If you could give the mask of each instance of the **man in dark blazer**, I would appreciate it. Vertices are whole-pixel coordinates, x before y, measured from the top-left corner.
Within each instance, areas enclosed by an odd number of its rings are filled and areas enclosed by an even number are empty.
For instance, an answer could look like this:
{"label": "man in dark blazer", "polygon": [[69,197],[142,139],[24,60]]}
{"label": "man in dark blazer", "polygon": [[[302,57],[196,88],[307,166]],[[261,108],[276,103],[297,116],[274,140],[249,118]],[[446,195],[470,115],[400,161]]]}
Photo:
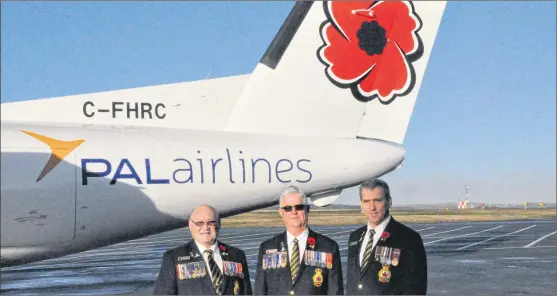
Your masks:
{"label": "man in dark blazer", "polygon": [[215,209],[206,204],[195,209],[190,216],[189,226],[193,239],[184,245],[164,252],[162,263],[154,289],[154,295],[251,295],[252,291],[247,261],[245,254],[242,250],[223,243],[216,239],[220,228],[220,217]]}
{"label": "man in dark blazer", "polygon": [[386,182],[378,179],[371,179],[363,182],[360,188],[361,207],[368,220],[368,224],[351,233],[348,243],[347,274],[347,282],[346,293],[354,295],[373,294],[427,294],[427,262],[425,249],[421,237],[417,232],[394,220],[389,211],[392,203],[389,188]]}
{"label": "man in dark blazer", "polygon": [[305,194],[293,185],[284,190],[281,195],[279,213],[285,224],[287,230],[264,242],[260,246],[258,259],[254,294],[259,295],[309,295],[332,294],[342,295],[344,290],[343,285],[343,279],[340,255],[338,244],[333,240],[312,230],[307,226],[309,207]]}

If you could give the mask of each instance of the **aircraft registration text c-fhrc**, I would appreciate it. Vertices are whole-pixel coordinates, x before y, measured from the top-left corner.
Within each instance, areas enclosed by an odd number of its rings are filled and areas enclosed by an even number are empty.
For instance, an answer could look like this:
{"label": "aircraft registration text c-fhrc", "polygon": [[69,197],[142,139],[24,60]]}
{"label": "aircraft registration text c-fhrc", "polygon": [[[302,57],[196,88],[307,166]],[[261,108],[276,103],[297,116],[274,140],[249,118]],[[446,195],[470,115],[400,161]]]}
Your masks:
{"label": "aircraft registration text c-fhrc", "polygon": [[102,108],[97,108],[94,102],[90,101],[86,101],[83,105],[83,115],[89,118],[92,118],[102,113],[110,113],[111,118],[144,119],[164,119],[166,116],[165,110],[166,106],[162,103],[152,104],[149,102],[125,102],[115,101],[111,102],[110,107],[106,109]]}

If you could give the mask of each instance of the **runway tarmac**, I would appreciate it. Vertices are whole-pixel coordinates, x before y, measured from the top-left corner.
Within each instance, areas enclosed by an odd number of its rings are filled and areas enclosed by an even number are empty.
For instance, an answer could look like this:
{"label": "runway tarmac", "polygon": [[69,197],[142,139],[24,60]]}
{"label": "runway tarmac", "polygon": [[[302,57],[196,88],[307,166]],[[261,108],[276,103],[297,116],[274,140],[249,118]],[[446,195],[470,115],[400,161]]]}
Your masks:
{"label": "runway tarmac", "polygon": [[[428,257],[428,294],[458,295],[463,294],[516,294],[555,295],[557,284],[555,280],[557,276],[557,237],[556,233],[557,219],[552,220],[415,224],[407,224],[420,233],[425,243]],[[0,293],[7,295],[36,295],[40,294],[77,295],[152,294],[152,287],[158,273],[163,252],[182,244],[191,238],[188,229],[180,229],[81,253],[21,266],[5,268],[0,271]],[[247,255],[251,279],[255,278],[256,261],[259,243],[284,230],[284,228],[250,228],[246,229],[222,229],[219,239],[226,243],[242,248]],[[349,233],[359,227],[358,225],[311,228],[336,240],[340,244],[344,275],[346,273],[346,254]]]}

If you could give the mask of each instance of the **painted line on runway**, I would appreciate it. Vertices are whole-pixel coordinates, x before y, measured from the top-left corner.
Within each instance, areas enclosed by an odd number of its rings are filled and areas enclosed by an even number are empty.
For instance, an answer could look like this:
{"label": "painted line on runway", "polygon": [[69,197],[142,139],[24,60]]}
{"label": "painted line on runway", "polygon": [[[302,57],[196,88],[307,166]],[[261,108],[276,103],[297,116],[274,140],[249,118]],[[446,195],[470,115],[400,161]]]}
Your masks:
{"label": "painted line on runway", "polygon": [[456,260],[456,262],[463,263],[484,263],[488,262],[487,260],[477,259],[465,259],[461,260]]}
{"label": "painted line on runway", "polygon": [[504,226],[505,225],[501,225],[490,229],[484,230],[477,232],[461,235],[456,236],[452,237],[445,238],[437,240],[424,243],[424,245],[427,245],[433,243],[447,240],[455,238],[463,237],[476,234],[481,233],[492,230],[500,228]]}
{"label": "painted line on runway", "polygon": [[[482,249],[484,250],[496,250],[513,249],[522,249],[525,247],[521,247],[515,246],[513,247],[490,247]],[[532,247],[528,249],[533,249],[550,248],[557,248],[557,246],[539,246],[535,247]]]}
{"label": "painted line on runway", "polygon": [[471,227],[473,226],[466,226],[464,227],[463,227],[451,230],[440,232],[424,235],[421,237],[423,237],[439,234],[447,233],[456,231],[467,228]]}
{"label": "painted line on runway", "polygon": [[497,236],[478,242],[456,249],[457,251],[466,249],[473,246],[478,245],[491,240],[502,237],[517,233],[524,231],[531,228],[535,227],[537,225],[534,225],[527,227],[520,230],[502,235]]}
{"label": "painted line on runway", "polygon": [[[146,241],[138,242],[133,242],[123,243],[116,245],[106,247],[103,251],[114,251],[123,249],[123,247],[131,247],[132,252],[143,250],[145,248],[159,246],[163,243],[177,243],[181,241],[186,241],[192,239],[188,237],[184,239],[179,238],[162,240],[158,240],[155,242]],[[230,244],[239,241],[244,243],[247,241],[243,238],[264,235],[275,234],[278,232],[264,232],[266,233],[261,233],[245,235],[241,236],[234,236],[235,239],[224,242]],[[341,231],[329,233],[322,231],[321,233],[325,235],[330,237],[335,236],[336,238],[340,234],[350,233],[355,230],[344,230],[346,231]],[[96,254],[99,255],[108,255],[112,252],[103,253],[97,251]],[[423,228],[415,231],[421,231],[436,228],[434,227]],[[226,236],[220,237],[219,235],[219,240],[230,237],[231,236]],[[252,249],[256,249],[256,247],[245,247],[246,250]],[[253,238],[248,241],[253,242]],[[87,251],[92,253],[92,251]]]}
{"label": "painted line on runway", "polygon": [[[192,236],[188,235],[181,238],[177,233],[176,235],[159,237],[142,238],[112,245],[104,247],[103,248],[105,251],[122,249],[124,247],[129,247],[139,249],[146,247],[152,247],[160,245],[162,243],[177,243],[183,241],[185,242],[190,240]],[[277,234],[277,231],[272,232],[267,232],[251,234],[242,235],[238,236],[237,234],[230,234],[218,237],[221,240],[229,238],[233,238],[235,239],[225,242],[228,244],[233,243],[239,241],[244,241],[243,238],[256,236],[273,234]],[[348,231],[343,231],[328,233],[321,231],[324,235],[330,236],[345,233],[353,232],[355,230],[346,230]],[[94,253],[96,250],[83,251],[82,254],[90,253]],[[423,228],[415,231],[421,231],[429,229],[436,228],[434,227]]]}
{"label": "painted line on runway", "polygon": [[[119,245],[125,245],[140,244],[144,242],[148,242],[152,240],[159,242],[174,242],[178,240],[189,241],[191,238],[191,234],[187,231],[183,236],[178,234],[170,236],[159,237],[141,238],[133,240],[126,242],[119,243]],[[279,232],[275,231],[274,232],[256,233],[249,234],[243,235],[223,233],[223,235],[218,237],[220,239],[235,238],[240,238],[251,237],[261,235],[275,234]]]}
{"label": "painted line on runway", "polygon": [[427,228],[415,230],[416,232],[423,231],[436,228],[437,227],[429,227]]}
{"label": "painted line on runway", "polygon": [[[75,258],[97,256],[105,256],[109,255],[122,254],[122,251],[126,250],[130,253],[143,253],[143,251],[157,247],[163,247],[169,249],[186,243],[192,238],[167,240],[153,242],[147,241],[132,243],[114,245],[105,247],[101,249],[90,250],[82,253],[77,257],[72,257]],[[254,247],[245,247],[241,249],[248,250],[259,248],[259,240],[264,241],[265,239],[252,237],[256,235],[263,235],[276,234],[276,232],[267,232],[265,233],[260,233],[240,236],[236,236],[235,239],[225,241],[226,244],[236,246],[236,242],[241,242],[241,245],[258,244]],[[352,230],[347,231],[343,231],[325,234],[329,236],[335,235],[336,236],[343,233],[351,232]],[[221,240],[230,236],[219,237],[219,240]],[[246,237],[251,237],[251,238],[246,239]],[[164,246],[169,245],[171,246]]]}
{"label": "painted line on runway", "polygon": [[[463,227],[451,230],[435,233],[434,233],[427,235],[423,235],[422,237],[428,236],[431,235],[440,234],[445,233],[452,232],[467,228],[472,227],[470,226],[467,226]],[[345,248],[339,248],[339,251],[344,251],[348,249],[348,247],[343,247]],[[498,226],[501,227],[503,226]]]}
{"label": "painted line on runway", "polygon": [[529,248],[537,243],[550,236],[557,233],[557,231],[555,231],[542,237],[536,240],[529,244],[524,246],[524,248]]}
{"label": "painted line on runway", "polygon": [[349,233],[354,231],[356,230],[348,230],[346,231],[335,232],[331,233],[321,232],[322,234],[327,236],[331,236],[343,233]]}
{"label": "painted line on runway", "polygon": [[[109,246],[105,249],[116,249],[124,246],[128,246],[137,245],[144,246],[145,244],[154,244],[157,245],[161,243],[173,243],[182,241],[185,243],[191,239],[191,235],[181,237],[179,236],[171,236],[175,238],[169,239],[160,239],[155,237],[150,240],[144,241],[146,240],[141,239],[120,243],[116,245]],[[234,234],[219,236],[220,241],[221,240],[229,238],[236,238],[230,241],[237,241],[244,238],[256,236],[261,235],[275,234],[278,232],[274,232],[258,233],[253,234],[241,235],[232,235]],[[151,241],[151,240],[156,241],[153,243]],[[170,237],[165,237],[168,238]]]}
{"label": "painted line on runway", "polygon": [[[130,241],[138,242],[154,240],[158,240],[170,238],[175,238],[180,237],[184,235],[190,235],[190,231],[186,231],[186,227],[181,229],[176,229],[168,231],[169,232],[174,234],[165,233],[167,234],[162,235],[162,233],[160,234],[149,235],[149,236],[138,238]],[[122,242],[125,243],[127,242]]]}
{"label": "painted line on runway", "polygon": [[505,260],[534,260],[540,258],[538,257],[502,257],[498,259]]}
{"label": "painted line on runway", "polygon": [[[152,243],[146,242],[144,244],[132,246],[124,245],[126,246],[114,246],[106,248],[92,250],[85,252],[80,253],[76,256],[70,255],[73,258],[78,258],[96,256],[110,256],[124,254],[142,254],[150,252],[156,252],[156,250],[152,250],[162,248],[166,250],[178,247],[185,244],[189,241],[178,240],[171,243],[167,241],[163,243],[155,242]],[[252,237],[251,241],[239,239],[244,242],[240,245],[247,245],[246,242],[257,243]],[[235,247],[237,244],[233,244],[234,240],[224,242]],[[242,248],[245,249],[252,249],[250,248]]]}
{"label": "painted line on runway", "polygon": [[[70,260],[87,258],[92,257],[101,257],[105,256],[107,257],[111,256],[130,255],[135,255],[133,256],[141,255],[156,254],[160,253],[161,257],[165,250],[161,251],[151,250],[138,250],[132,251],[124,249],[124,250],[115,251],[109,252],[101,252],[85,254],[75,255],[76,256],[71,255],[65,258]],[[173,248],[169,248],[167,249],[171,249]]]}

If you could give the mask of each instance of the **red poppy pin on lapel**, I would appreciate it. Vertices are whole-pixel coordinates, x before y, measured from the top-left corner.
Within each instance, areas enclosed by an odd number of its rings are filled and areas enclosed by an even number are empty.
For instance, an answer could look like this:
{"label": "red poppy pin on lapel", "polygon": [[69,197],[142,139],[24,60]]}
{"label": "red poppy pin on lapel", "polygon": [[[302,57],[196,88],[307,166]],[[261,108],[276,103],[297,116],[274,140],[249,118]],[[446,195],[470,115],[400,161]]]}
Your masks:
{"label": "red poppy pin on lapel", "polygon": [[390,237],[390,233],[385,231],[384,231],[381,236],[382,241],[384,241],[388,238]]}
{"label": "red poppy pin on lapel", "polygon": [[223,245],[221,245],[218,247],[222,250],[221,251],[225,252],[226,251],[226,247]]}
{"label": "red poppy pin on lapel", "polygon": [[415,75],[412,63],[421,58],[423,51],[423,44],[418,32],[421,27],[421,21],[413,6],[412,1],[376,1],[358,2],[328,1],[323,4],[327,18],[320,27],[320,32],[323,43],[317,53],[318,58],[326,67],[326,75],[334,85],[343,88],[350,88],[355,98],[360,101],[367,102],[377,98],[384,104],[389,104],[398,96],[404,96],[411,92],[415,84]]}
{"label": "red poppy pin on lapel", "polygon": [[314,238],[313,237],[309,237],[307,243],[308,241],[308,243],[310,247],[310,248],[314,249],[315,248],[315,244],[316,242]]}

